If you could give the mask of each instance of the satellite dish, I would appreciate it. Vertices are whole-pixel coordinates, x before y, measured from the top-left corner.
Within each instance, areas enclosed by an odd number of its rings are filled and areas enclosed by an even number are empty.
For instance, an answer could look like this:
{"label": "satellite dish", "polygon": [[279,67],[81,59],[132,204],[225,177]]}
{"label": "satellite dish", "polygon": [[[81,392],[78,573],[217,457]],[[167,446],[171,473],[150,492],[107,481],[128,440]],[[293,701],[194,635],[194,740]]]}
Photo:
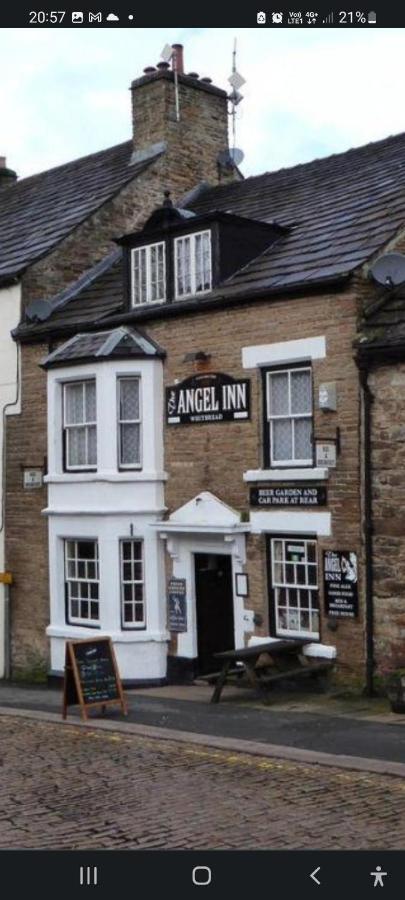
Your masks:
{"label": "satellite dish", "polygon": [[232,168],[240,163],[244,157],[244,155],[242,151],[236,148],[231,148],[226,150],[220,151],[217,158],[218,162],[222,167],[227,168]]}
{"label": "satellite dish", "polygon": [[173,49],[169,44],[165,44],[162,51],[160,56],[163,61],[167,63],[171,60],[173,53]]}
{"label": "satellite dish", "polygon": [[230,149],[229,153],[234,165],[237,166],[243,161],[244,157],[244,152],[240,149],[235,147]]}
{"label": "satellite dish", "polygon": [[387,288],[400,285],[405,282],[405,256],[399,253],[394,252],[381,255],[373,265],[370,270],[373,279],[379,284]]}
{"label": "satellite dish", "polygon": [[28,305],[26,312],[26,318],[32,321],[42,322],[48,318],[52,310],[52,309],[49,303],[43,300],[37,300]]}

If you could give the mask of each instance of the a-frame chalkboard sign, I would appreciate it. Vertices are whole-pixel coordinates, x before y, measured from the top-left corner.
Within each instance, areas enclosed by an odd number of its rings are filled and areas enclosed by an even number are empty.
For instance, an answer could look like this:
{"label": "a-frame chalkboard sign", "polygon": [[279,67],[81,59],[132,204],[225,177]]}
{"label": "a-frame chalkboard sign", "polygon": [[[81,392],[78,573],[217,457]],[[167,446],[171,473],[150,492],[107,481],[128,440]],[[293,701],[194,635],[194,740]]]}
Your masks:
{"label": "a-frame chalkboard sign", "polygon": [[65,659],[65,669],[63,699],[63,718],[67,717],[67,707],[71,705],[80,705],[82,718],[87,720],[88,716],[87,711],[89,707],[99,705],[103,708],[108,705],[115,704],[120,704],[123,715],[127,715],[127,708],[111,638],[96,638],[66,642]]}

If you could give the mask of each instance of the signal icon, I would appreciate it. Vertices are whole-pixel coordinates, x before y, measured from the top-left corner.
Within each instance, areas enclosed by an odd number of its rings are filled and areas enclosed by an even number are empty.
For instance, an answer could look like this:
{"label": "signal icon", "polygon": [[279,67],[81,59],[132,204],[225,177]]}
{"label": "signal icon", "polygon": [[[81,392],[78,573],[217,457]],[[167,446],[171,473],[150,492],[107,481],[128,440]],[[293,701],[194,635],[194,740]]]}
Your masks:
{"label": "signal icon", "polygon": [[322,21],[322,24],[327,25],[332,25],[334,20],[334,14],[332,10]]}

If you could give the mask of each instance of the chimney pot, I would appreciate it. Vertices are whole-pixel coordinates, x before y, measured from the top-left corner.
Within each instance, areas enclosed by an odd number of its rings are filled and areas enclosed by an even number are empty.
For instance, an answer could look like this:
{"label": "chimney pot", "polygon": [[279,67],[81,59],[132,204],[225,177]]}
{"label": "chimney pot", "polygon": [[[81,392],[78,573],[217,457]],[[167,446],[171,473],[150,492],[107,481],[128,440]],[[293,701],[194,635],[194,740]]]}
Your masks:
{"label": "chimney pot", "polygon": [[0,189],[13,185],[17,180],[17,175],[15,171],[7,167],[6,162],[6,157],[2,156],[0,158]]}
{"label": "chimney pot", "polygon": [[178,74],[184,74],[184,64],[183,45],[179,43],[172,44],[173,53],[172,62],[173,69],[177,71]]}
{"label": "chimney pot", "polygon": [[149,67],[145,67],[143,71],[145,75],[146,74],[149,74],[156,71],[156,68],[153,66],[147,66]]}
{"label": "chimney pot", "polygon": [[157,64],[157,69],[161,71],[167,70],[170,69],[170,64],[164,61],[162,61]]}
{"label": "chimney pot", "polygon": [[188,72],[188,77],[198,80],[199,78],[199,74],[195,72],[190,72],[189,74]]}
{"label": "chimney pot", "polygon": [[210,84],[212,83],[212,79],[209,77],[202,77],[201,80],[203,83]]}

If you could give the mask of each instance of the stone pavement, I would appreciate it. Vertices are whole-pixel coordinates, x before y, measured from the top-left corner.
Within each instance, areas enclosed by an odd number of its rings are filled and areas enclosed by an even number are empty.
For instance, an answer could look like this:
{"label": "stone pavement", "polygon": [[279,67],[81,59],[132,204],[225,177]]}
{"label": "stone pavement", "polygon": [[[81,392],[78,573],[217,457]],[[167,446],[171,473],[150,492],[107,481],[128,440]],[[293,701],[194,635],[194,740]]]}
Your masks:
{"label": "stone pavement", "polygon": [[342,770],[215,749],[202,745],[147,738],[75,724],[62,724],[10,714],[0,716],[0,847],[40,849],[209,849],[405,849],[405,780],[399,777]]}
{"label": "stone pavement", "polygon": [[[405,717],[389,713],[386,701],[379,699],[371,701],[361,698],[343,701],[326,695],[294,694],[282,693],[267,707],[252,700],[252,692],[229,688],[225,689],[223,702],[213,706],[209,702],[212,689],[206,686],[185,686],[127,691],[129,713],[128,720],[136,724],[217,737],[279,745],[316,752],[362,757],[405,764]],[[37,710],[61,713],[61,688],[51,689],[44,686],[25,687],[2,682],[0,686],[0,707]],[[112,706],[106,717],[112,721],[120,720],[120,714]],[[78,718],[78,708],[70,708],[69,719]]]}

